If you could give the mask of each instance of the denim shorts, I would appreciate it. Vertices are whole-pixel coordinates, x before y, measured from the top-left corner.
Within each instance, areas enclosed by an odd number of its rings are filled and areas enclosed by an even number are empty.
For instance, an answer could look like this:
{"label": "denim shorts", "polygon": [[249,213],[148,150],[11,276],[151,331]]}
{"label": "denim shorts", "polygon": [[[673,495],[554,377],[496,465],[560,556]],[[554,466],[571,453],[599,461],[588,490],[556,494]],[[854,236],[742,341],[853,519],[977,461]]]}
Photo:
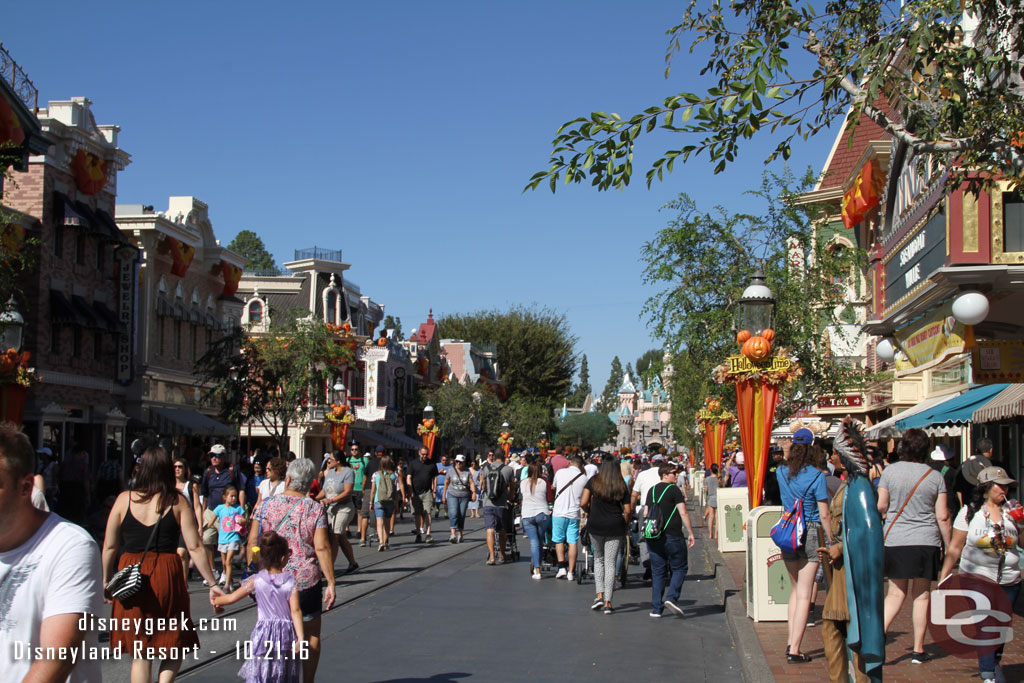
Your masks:
{"label": "denim shorts", "polygon": [[821,527],[821,522],[807,522],[806,526],[805,541],[803,546],[797,549],[795,553],[781,552],[783,560],[794,561],[805,559],[809,562],[820,562],[820,558],[818,554],[818,549],[821,545],[818,532]]}
{"label": "denim shorts", "polygon": [[393,516],[394,508],[394,503],[390,501],[382,502],[378,501],[373,504],[374,513],[377,518],[388,519]]}
{"label": "denim shorts", "polygon": [[552,542],[557,543],[564,543],[575,544],[579,542],[580,523],[579,519],[556,516],[552,518]]}

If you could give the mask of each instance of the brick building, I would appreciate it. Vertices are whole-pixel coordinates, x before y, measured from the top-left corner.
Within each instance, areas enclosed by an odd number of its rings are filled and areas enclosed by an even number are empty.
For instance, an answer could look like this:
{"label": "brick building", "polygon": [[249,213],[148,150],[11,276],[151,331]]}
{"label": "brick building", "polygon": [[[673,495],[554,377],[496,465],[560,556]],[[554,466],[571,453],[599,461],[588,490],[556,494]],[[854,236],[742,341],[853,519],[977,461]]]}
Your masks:
{"label": "brick building", "polygon": [[67,101],[52,101],[36,115],[49,145],[43,153],[30,155],[25,170],[14,173],[15,187],[7,188],[3,204],[39,220],[28,236],[39,240],[37,268],[24,275],[21,311],[26,321],[23,348],[31,352],[41,382],[30,390],[25,413],[24,430],[38,447],[45,444],[61,454],[76,446],[89,450],[93,469],[107,449],[123,449],[127,418],[124,411],[127,388],[133,378],[132,357],[137,249],[123,238],[113,219],[118,173],[130,163],[130,155],[118,147],[118,126],[96,124],[89,99],[77,97]]}

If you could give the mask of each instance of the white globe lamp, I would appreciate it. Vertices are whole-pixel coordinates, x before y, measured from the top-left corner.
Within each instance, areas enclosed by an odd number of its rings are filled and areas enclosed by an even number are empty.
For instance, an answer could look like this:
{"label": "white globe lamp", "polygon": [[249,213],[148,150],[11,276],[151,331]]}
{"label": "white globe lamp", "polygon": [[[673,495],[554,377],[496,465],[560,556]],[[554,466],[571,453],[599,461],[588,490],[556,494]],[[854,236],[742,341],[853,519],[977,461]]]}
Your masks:
{"label": "white globe lamp", "polygon": [[891,363],[894,359],[896,350],[892,340],[889,338],[884,338],[876,345],[876,354],[879,360],[886,363]]}
{"label": "white globe lamp", "polygon": [[989,312],[989,302],[986,296],[980,292],[974,291],[960,293],[952,302],[952,313],[956,320],[965,325],[976,325],[984,321]]}

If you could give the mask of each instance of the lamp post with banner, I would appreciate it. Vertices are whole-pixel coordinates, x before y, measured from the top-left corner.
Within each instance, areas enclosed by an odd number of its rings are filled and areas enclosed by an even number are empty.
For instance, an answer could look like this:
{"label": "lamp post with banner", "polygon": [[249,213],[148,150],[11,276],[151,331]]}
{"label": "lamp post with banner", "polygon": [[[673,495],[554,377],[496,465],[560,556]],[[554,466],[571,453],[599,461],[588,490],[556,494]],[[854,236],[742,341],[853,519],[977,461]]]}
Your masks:
{"label": "lamp post with banner", "polygon": [[436,437],[439,431],[435,418],[434,408],[428,403],[424,409],[421,423],[417,428],[417,433],[421,436],[423,445],[428,449],[429,458],[433,459],[433,453]]}

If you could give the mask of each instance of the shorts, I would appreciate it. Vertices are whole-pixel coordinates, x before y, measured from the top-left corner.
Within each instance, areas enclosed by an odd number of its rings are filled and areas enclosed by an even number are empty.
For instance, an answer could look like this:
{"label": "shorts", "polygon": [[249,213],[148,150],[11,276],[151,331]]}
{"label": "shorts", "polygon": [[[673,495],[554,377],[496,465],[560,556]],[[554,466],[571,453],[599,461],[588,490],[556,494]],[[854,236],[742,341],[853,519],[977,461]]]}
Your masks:
{"label": "shorts", "polygon": [[390,519],[394,512],[395,504],[391,501],[384,501],[382,502],[378,501],[373,504],[374,516],[380,519]]}
{"label": "shorts", "polygon": [[941,564],[940,549],[935,546],[885,546],[884,551],[884,577],[891,579],[926,579],[930,581],[936,581]]}
{"label": "shorts", "polygon": [[363,518],[369,518],[372,502],[368,488],[361,493],[360,516]]}
{"label": "shorts", "polygon": [[233,552],[237,552],[241,547],[241,540],[237,541],[233,541],[228,543],[218,544],[218,551],[222,553]]}
{"label": "shorts", "polygon": [[356,512],[362,508],[363,500],[364,496],[362,490],[352,491],[352,502]]}
{"label": "shorts", "polygon": [[579,543],[580,519],[556,516],[552,518],[552,525],[551,540],[555,543],[565,543],[574,544]]}
{"label": "shorts", "polygon": [[505,530],[505,525],[504,519],[505,515],[505,508],[486,506],[483,509],[485,524],[485,529],[492,529],[496,531]]}
{"label": "shorts", "polygon": [[217,529],[213,527],[208,527],[203,530],[202,537],[202,544],[205,546],[213,546],[218,544],[219,533]]}
{"label": "shorts", "polygon": [[781,552],[783,560],[788,561],[806,560],[808,563],[813,562],[820,562],[820,558],[818,554],[818,548],[821,547],[818,531],[821,527],[820,522],[808,522],[806,526],[805,541],[803,546],[797,549],[796,553]]}
{"label": "shorts", "polygon": [[414,515],[425,515],[429,516],[433,514],[434,496],[434,492],[427,492],[419,493],[414,495],[411,499]]}
{"label": "shorts", "polygon": [[298,591],[301,614],[302,613],[303,621],[311,621],[322,614],[323,608],[324,581],[320,580],[314,586]]}
{"label": "shorts", "polygon": [[355,515],[355,507],[350,503],[328,506],[327,511],[327,519],[329,528],[336,534],[344,534]]}

